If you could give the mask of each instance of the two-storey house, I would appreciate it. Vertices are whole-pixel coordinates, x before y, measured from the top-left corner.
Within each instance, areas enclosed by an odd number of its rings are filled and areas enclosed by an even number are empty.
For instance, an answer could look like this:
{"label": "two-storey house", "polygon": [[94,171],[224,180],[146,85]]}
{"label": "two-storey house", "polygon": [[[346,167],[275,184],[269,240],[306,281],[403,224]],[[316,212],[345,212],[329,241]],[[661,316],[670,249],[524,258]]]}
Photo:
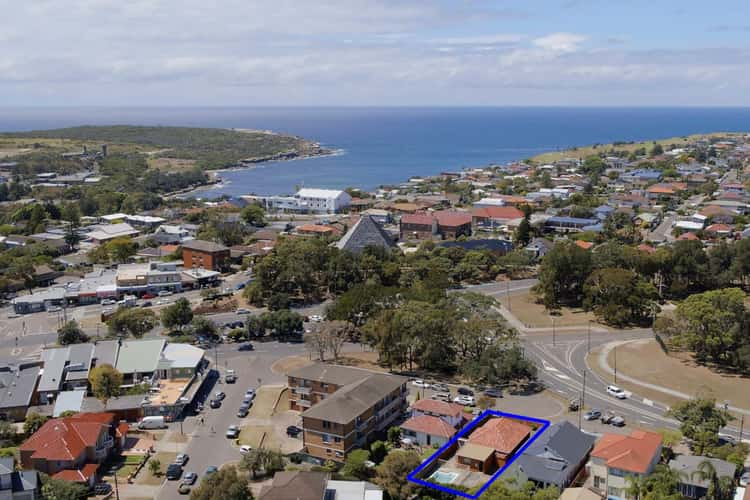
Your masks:
{"label": "two-storey house", "polygon": [[614,500],[631,500],[626,493],[628,486],[627,478],[631,476],[640,477],[647,476],[653,471],[661,456],[662,442],[662,437],[655,433],[638,430],[632,432],[630,436],[614,434],[605,434],[597,443],[591,453],[591,458],[588,466],[594,489],[604,495]]}

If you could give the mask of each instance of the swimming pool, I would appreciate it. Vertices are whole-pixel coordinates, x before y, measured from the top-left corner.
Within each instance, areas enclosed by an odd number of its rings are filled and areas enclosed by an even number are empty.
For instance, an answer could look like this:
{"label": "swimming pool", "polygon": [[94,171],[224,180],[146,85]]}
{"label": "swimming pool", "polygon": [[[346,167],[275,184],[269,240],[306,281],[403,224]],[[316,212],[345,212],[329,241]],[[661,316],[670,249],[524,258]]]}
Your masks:
{"label": "swimming pool", "polygon": [[439,483],[446,484],[451,484],[458,477],[458,473],[448,472],[436,471],[428,478],[431,480]]}

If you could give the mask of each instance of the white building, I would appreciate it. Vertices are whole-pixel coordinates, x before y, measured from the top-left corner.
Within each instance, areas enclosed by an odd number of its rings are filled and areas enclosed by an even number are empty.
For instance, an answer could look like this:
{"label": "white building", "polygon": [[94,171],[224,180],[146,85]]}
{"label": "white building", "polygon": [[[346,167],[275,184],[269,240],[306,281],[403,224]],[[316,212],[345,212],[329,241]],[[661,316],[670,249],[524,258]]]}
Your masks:
{"label": "white building", "polygon": [[274,212],[324,213],[337,213],[349,207],[351,203],[351,196],[344,191],[338,190],[307,188],[302,188],[293,196],[243,196],[244,199],[260,203],[267,211]]}

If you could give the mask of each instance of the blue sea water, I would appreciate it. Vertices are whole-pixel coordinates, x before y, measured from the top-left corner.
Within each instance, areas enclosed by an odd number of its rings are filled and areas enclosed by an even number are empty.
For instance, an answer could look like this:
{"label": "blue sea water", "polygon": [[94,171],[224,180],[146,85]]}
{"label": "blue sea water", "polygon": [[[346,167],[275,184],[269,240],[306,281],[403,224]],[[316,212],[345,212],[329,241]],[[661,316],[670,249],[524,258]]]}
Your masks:
{"label": "blue sea water", "polygon": [[510,107],[506,108],[0,108],[0,131],[16,131],[93,124],[171,125],[265,129],[302,136],[341,151],[340,155],[285,162],[270,163],[250,169],[224,172],[222,185],[200,192],[201,197],[214,197],[224,194],[284,194],[293,192],[296,186],[339,188],[350,187],[372,189],[380,185],[400,183],[413,176],[523,159],[541,152],[597,143],[651,139],[717,131],[750,131],[750,108],[637,108]]}

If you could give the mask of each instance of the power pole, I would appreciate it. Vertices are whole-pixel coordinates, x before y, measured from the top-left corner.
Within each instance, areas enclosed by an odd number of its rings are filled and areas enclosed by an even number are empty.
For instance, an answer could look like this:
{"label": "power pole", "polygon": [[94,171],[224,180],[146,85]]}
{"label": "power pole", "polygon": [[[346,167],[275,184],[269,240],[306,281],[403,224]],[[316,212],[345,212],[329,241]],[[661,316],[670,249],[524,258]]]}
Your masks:
{"label": "power pole", "polygon": [[614,349],[614,384],[617,384],[617,358],[616,354],[617,350],[617,346],[615,346]]}
{"label": "power pole", "polygon": [[117,473],[118,472],[114,471],[113,474],[115,490],[115,496],[116,500],[120,500],[119,493],[117,477]]}
{"label": "power pole", "polygon": [[739,443],[742,443],[743,430],[744,426],[744,415],[745,414],[741,415],[740,425],[739,436]]}
{"label": "power pole", "polygon": [[588,322],[587,339],[587,354],[590,354],[591,342],[591,321]]}
{"label": "power pole", "polygon": [[586,378],[586,370],[583,370],[583,380],[581,396],[579,403],[579,431],[582,427],[582,416],[584,409],[585,398]]}

